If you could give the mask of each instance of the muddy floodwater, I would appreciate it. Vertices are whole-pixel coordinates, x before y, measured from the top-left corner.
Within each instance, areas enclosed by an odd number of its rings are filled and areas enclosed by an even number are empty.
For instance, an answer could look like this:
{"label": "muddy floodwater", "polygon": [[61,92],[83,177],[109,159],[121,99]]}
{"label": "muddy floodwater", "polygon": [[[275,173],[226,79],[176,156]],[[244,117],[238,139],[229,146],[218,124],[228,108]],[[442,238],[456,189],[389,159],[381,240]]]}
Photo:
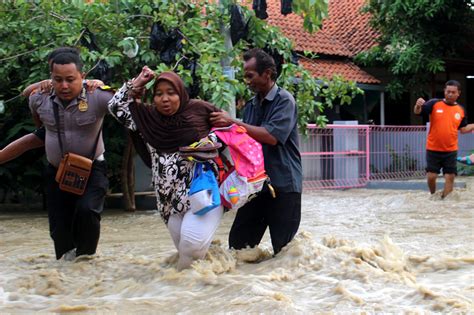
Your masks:
{"label": "muddy floodwater", "polygon": [[44,212],[0,211],[0,313],[94,313],[147,314],[170,313],[196,314],[215,313],[272,313],[303,314],[324,312],[347,313],[359,312],[380,313],[474,313],[474,178],[457,178],[467,183],[467,189],[457,189],[444,201],[437,195],[431,196],[425,191],[377,190],[316,191],[304,194],[301,227],[294,241],[273,258],[268,233],[259,248],[235,252],[227,249],[227,235],[234,217],[232,212],[226,213],[206,259],[196,262],[191,269],[176,272],[176,251],[160,216],[152,210],[127,213],[117,210],[106,210],[102,220],[102,232],[97,255],[70,262],[55,260],[52,242],[49,237],[47,216]]}

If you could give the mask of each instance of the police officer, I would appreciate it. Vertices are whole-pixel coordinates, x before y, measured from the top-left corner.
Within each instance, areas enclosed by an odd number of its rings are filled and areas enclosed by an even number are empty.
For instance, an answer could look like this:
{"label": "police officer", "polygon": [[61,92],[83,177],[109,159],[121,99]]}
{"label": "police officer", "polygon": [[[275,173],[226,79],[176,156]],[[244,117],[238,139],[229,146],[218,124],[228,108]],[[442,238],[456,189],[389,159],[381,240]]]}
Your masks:
{"label": "police officer", "polygon": [[[49,163],[46,170],[46,198],[51,236],[53,240],[57,259],[73,260],[77,256],[95,254],[100,233],[100,222],[105,196],[108,186],[108,180],[106,176],[106,163],[104,159],[104,146],[101,129],[103,119],[108,110],[107,105],[113,94],[100,88],[92,92],[87,92],[83,86],[82,62],[77,54],[69,53],[62,53],[55,57],[50,66],[53,91],[49,94],[45,93],[41,94],[37,93],[30,96],[29,103],[34,119],[44,125],[46,130],[45,145],[47,159]],[[84,194],[80,196],[61,190],[55,180],[56,172],[64,153],[74,153],[86,157],[94,156],[93,167]]]}

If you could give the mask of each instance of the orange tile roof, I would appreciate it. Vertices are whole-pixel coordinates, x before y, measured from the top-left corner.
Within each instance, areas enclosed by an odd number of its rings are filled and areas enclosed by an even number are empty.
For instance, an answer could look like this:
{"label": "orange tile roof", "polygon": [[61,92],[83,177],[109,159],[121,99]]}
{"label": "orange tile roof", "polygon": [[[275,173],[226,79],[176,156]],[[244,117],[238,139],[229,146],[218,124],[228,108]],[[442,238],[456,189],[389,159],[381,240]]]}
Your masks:
{"label": "orange tile roof", "polygon": [[303,19],[299,16],[293,13],[285,16],[280,13],[280,0],[271,0],[267,2],[267,12],[269,16],[267,20],[270,25],[279,27],[285,36],[292,40],[294,42],[296,50],[301,51],[309,51],[323,54],[341,56],[350,56],[351,53],[340,41],[329,34],[319,31],[311,34],[303,30]]}
{"label": "orange tile roof", "polygon": [[324,21],[323,26],[323,32],[327,32],[338,39],[351,51],[353,56],[376,45],[376,41],[378,34],[369,24],[370,18],[370,14],[361,12],[361,10],[366,1],[367,0],[334,0],[329,2],[329,18]]}
{"label": "orange tile roof", "polygon": [[305,31],[303,27],[303,19],[299,16],[293,13],[285,16],[280,13],[280,0],[270,0],[266,2],[268,7],[267,12],[269,16],[267,20],[271,25],[279,27],[285,35],[294,41],[297,50],[302,51],[310,51],[322,54],[351,57],[364,50],[376,45],[377,34],[369,25],[370,14],[361,14],[360,10],[366,0],[333,0],[329,1],[328,18],[324,20],[323,25],[321,30],[311,34]]}
{"label": "orange tile roof", "polygon": [[[329,0],[328,18],[323,21],[322,29],[312,34],[305,31],[303,27],[303,19],[294,13],[283,16],[280,11],[280,0],[267,0],[267,12],[269,16],[267,20],[269,24],[280,28],[284,35],[294,41],[296,51],[310,51],[318,54],[322,58],[313,60],[300,60],[301,64],[317,77],[331,78],[336,73],[348,80],[352,80],[360,83],[375,84],[381,84],[378,79],[367,73],[350,61],[355,55],[376,45],[377,33],[369,26],[370,15],[360,13],[361,9],[366,0]],[[330,60],[331,56],[336,57],[336,60]],[[346,60],[341,60],[340,57],[346,57]]]}
{"label": "orange tile roof", "polygon": [[347,80],[356,81],[354,82],[369,84],[380,84],[379,80],[373,76],[364,71],[350,61],[346,60],[339,60],[317,59],[306,59],[300,58],[299,63],[306,69],[312,73],[314,77],[331,79],[333,75],[337,74],[343,77]]}

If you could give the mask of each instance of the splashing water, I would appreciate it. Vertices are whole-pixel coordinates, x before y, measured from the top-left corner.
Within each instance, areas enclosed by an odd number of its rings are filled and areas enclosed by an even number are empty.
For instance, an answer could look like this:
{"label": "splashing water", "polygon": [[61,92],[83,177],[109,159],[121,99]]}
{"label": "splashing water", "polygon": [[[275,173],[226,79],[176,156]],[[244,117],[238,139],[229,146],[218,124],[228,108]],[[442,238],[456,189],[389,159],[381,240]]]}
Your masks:
{"label": "splashing water", "polygon": [[273,258],[268,234],[258,248],[235,251],[227,249],[227,235],[235,214],[231,212],[226,214],[206,258],[195,262],[190,269],[179,272],[175,269],[177,254],[168,233],[159,216],[152,212],[125,213],[118,211],[106,211],[102,223],[102,232],[98,253],[92,257],[78,258],[75,262],[56,261],[48,231],[47,215],[40,213],[0,212],[0,313],[55,312],[92,313],[101,312],[138,313],[217,313],[232,312],[247,313],[382,312],[472,312],[474,305],[474,219],[474,179],[468,177],[468,188],[457,190],[443,200],[431,197],[426,192],[377,190],[322,191],[304,194],[301,228],[294,240]]}

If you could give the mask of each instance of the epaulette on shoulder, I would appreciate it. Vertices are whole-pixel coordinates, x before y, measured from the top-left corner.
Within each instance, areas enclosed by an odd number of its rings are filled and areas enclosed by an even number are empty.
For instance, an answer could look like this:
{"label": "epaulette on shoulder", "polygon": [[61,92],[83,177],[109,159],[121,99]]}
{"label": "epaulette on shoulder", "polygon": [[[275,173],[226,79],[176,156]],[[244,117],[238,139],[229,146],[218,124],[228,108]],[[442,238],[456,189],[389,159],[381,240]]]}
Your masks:
{"label": "epaulette on shoulder", "polygon": [[107,85],[102,85],[104,86],[100,86],[99,89],[105,91],[111,92],[115,92],[113,88]]}

